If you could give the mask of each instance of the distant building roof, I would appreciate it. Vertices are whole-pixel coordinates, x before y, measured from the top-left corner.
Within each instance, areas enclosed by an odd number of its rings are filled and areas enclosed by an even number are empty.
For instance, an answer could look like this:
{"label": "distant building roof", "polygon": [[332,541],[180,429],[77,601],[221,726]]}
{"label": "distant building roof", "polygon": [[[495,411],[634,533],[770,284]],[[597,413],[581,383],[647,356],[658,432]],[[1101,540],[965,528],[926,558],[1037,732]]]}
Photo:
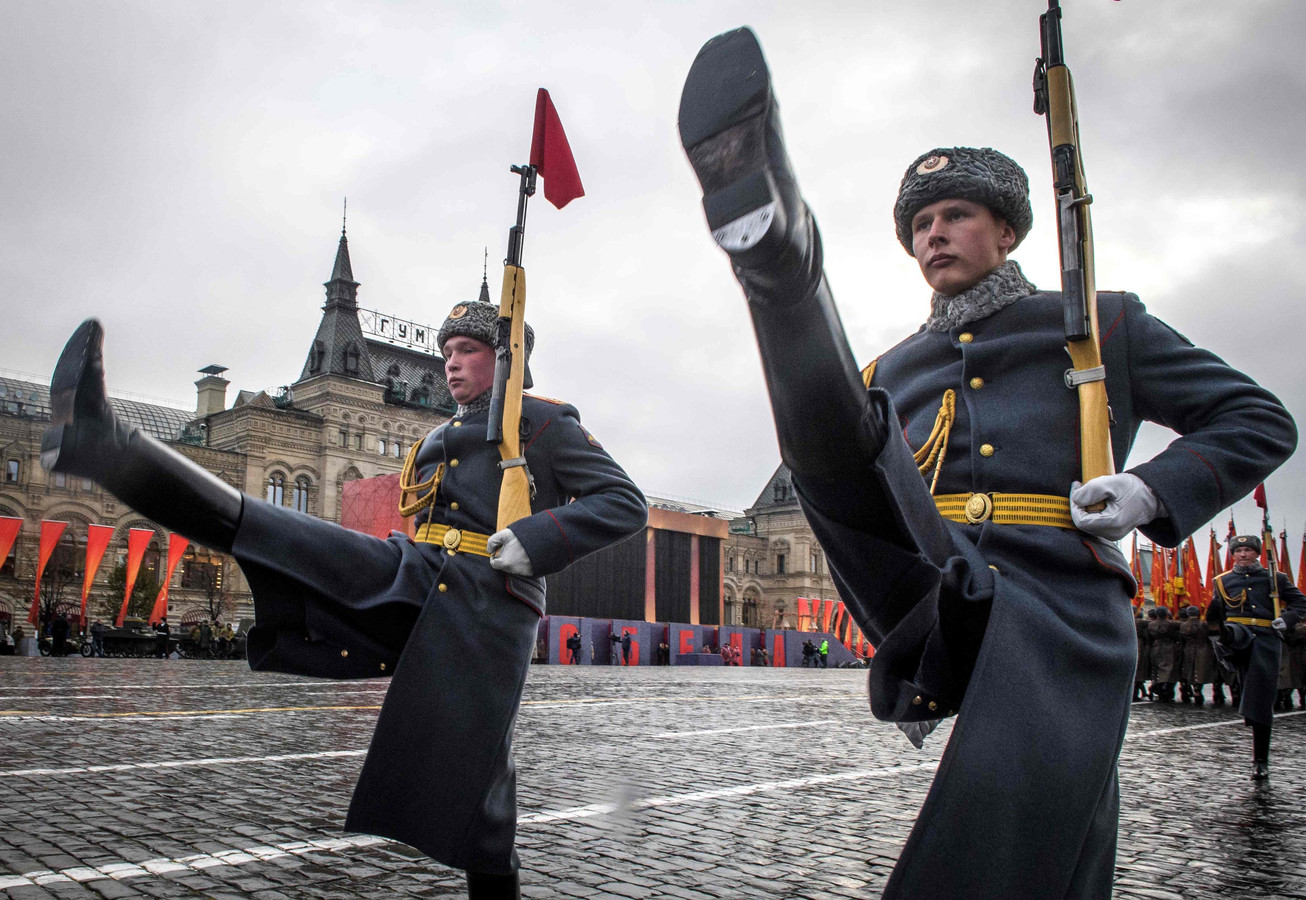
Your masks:
{"label": "distant building roof", "polygon": [[744,514],[740,511],[726,508],[719,506],[710,506],[681,498],[666,498],[647,495],[646,498],[650,506],[655,508],[728,520],[738,518]]}
{"label": "distant building roof", "polygon": [[[116,414],[158,440],[169,441],[179,440],[184,426],[195,418],[195,411],[165,405],[110,396],[110,404]],[[0,376],[0,414],[17,415],[42,420],[50,420],[51,409],[48,385],[32,381]]]}

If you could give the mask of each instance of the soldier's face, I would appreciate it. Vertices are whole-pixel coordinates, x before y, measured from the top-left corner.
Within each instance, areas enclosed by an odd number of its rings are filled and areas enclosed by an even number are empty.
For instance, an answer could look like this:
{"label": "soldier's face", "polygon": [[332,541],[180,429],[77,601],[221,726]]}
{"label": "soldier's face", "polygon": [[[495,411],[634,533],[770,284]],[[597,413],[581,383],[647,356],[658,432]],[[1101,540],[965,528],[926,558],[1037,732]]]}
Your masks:
{"label": "soldier's face", "polygon": [[1005,261],[1008,253],[1015,242],[1015,232],[1005,220],[997,217],[985,205],[962,199],[949,199],[935,202],[918,211],[912,219],[913,251],[925,279],[934,290],[946,296],[953,296],[972,287]]}
{"label": "soldier's face", "polygon": [[1233,552],[1233,559],[1235,564],[1246,565],[1251,562],[1259,559],[1259,553],[1250,547],[1238,547]]}
{"label": "soldier's face", "polygon": [[442,349],[445,360],[446,379],[453,399],[461,405],[469,403],[493,387],[495,363],[495,352],[491,346],[475,339],[464,336],[455,336],[446,341]]}

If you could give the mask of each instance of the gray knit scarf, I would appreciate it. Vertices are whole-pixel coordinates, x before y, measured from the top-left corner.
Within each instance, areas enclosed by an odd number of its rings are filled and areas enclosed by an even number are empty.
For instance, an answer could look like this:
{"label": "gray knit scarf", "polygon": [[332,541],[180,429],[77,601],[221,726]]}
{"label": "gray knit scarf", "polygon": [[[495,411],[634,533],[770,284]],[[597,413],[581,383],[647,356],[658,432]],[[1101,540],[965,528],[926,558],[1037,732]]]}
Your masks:
{"label": "gray knit scarf", "polygon": [[1258,572],[1264,568],[1258,560],[1253,560],[1246,564],[1235,564],[1233,568],[1236,573],[1243,574],[1249,574]]}
{"label": "gray knit scarf", "polygon": [[982,319],[1004,308],[1019,299],[1036,292],[1035,286],[1024,277],[1017,262],[1013,260],[1007,260],[974,286],[954,296],[945,296],[936,291],[932,294],[931,305],[932,311],[924,326],[927,331],[941,332]]}
{"label": "gray knit scarf", "polygon": [[465,417],[479,412],[488,409],[491,403],[492,395],[492,390],[487,390],[477,397],[465,405],[460,404],[457,408],[456,415],[459,417]]}

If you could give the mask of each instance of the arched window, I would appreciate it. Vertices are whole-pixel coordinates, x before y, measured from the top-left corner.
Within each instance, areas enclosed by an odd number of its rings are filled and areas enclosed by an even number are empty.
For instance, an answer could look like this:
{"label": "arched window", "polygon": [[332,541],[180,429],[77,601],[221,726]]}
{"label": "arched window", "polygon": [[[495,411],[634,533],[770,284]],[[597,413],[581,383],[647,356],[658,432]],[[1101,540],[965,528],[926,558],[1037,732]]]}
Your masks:
{"label": "arched window", "polygon": [[316,374],[320,372],[325,358],[325,344],[321,341],[314,341],[309,357],[309,370],[310,374]]}
{"label": "arched window", "polygon": [[346,375],[354,376],[358,374],[359,370],[359,364],[360,352],[356,344],[351,342],[347,345],[344,355],[344,366]]}
{"label": "arched window", "polygon": [[295,481],[292,496],[292,505],[295,510],[300,512],[307,513],[308,509],[309,479],[305,476],[300,476]]}
{"label": "arched window", "polygon": [[279,473],[274,472],[269,477],[267,482],[266,497],[267,502],[271,503],[278,506],[284,505],[284,477]]}

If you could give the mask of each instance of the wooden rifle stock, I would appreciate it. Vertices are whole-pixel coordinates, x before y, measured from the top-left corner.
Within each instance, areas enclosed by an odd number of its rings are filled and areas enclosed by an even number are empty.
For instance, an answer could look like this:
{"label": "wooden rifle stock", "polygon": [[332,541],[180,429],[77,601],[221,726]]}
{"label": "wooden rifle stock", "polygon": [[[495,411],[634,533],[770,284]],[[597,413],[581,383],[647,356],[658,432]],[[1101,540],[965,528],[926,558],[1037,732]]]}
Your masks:
{"label": "wooden rifle stock", "polygon": [[[516,265],[505,265],[499,313],[501,320],[510,320],[509,345],[511,353],[511,366],[503,393],[502,432],[498,445],[501,461],[521,459],[521,442],[520,425],[526,352],[524,331],[525,277],[524,269]],[[524,464],[504,467],[499,499],[497,518],[497,530],[501,530],[522,519],[531,515],[531,490],[528,472]]]}
{"label": "wooden rifle stock", "polygon": [[1072,78],[1062,56],[1058,0],[1049,0],[1049,11],[1041,17],[1043,55],[1035,71],[1035,112],[1046,115],[1056,196],[1067,348],[1073,364],[1066,383],[1075,382],[1080,408],[1080,441],[1082,482],[1115,472],[1110,433],[1110,414],[1102,366],[1095,283],[1091,220],[1089,209],[1093,197],[1087,191],[1079,147],[1079,132]]}
{"label": "wooden rifle stock", "polygon": [[1269,565],[1270,583],[1270,592],[1275,620],[1281,618],[1280,599],[1277,579],[1279,568],[1277,561],[1277,547],[1269,518],[1267,501],[1263,522],[1263,544]]}

